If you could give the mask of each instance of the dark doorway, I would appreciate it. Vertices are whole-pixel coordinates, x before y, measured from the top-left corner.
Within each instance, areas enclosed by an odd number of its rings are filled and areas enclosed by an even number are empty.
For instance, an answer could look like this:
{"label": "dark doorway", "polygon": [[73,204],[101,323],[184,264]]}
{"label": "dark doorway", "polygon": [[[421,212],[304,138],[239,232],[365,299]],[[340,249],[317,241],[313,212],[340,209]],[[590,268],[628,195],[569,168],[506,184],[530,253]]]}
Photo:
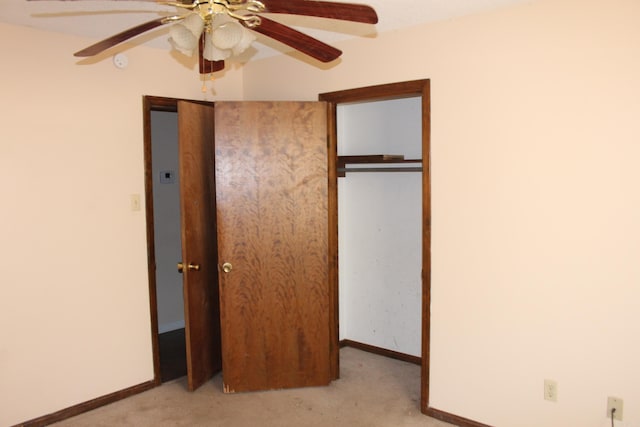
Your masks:
{"label": "dark doorway", "polygon": [[160,379],[162,383],[186,376],[187,373],[185,335],[185,328],[174,330],[158,334],[159,351],[160,355]]}

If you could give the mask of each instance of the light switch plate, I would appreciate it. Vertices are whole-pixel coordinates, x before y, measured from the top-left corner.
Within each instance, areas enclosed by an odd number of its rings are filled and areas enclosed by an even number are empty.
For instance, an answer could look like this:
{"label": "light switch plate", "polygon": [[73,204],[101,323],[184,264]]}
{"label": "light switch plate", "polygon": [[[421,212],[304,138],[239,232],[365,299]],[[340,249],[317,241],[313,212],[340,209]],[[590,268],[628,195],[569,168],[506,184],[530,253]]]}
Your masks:
{"label": "light switch plate", "polygon": [[546,379],[544,381],[544,399],[548,401],[557,402],[558,398],[558,386],[556,380]]}
{"label": "light switch plate", "polygon": [[131,194],[130,197],[130,203],[131,211],[140,211],[141,209],[141,205],[140,194]]}

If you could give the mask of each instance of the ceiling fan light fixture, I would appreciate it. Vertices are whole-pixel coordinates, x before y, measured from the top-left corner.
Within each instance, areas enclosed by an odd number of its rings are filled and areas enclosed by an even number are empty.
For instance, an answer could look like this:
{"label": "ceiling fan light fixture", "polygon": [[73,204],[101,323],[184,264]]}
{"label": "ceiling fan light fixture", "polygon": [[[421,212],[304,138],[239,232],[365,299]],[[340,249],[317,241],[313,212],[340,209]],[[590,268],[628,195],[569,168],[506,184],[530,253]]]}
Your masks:
{"label": "ceiling fan light fixture", "polygon": [[[325,63],[335,60],[342,54],[340,50],[289,26],[260,15],[264,14],[285,14],[323,18],[370,24],[378,23],[378,18],[374,9],[366,5],[336,1],[312,0],[178,0],[174,1],[156,0],[147,1],[169,6],[173,6],[187,12],[181,15],[163,16],[130,28],[74,53],[75,57],[87,57],[96,55],[116,45],[162,25],[171,24],[169,41],[173,48],[186,55],[191,55],[199,51],[199,67],[201,74],[206,70],[219,71],[224,69],[224,60],[233,55],[241,55],[256,39],[254,32],[278,41],[312,58]],[[217,63],[207,65],[206,60]]]}
{"label": "ceiling fan light fixture", "polygon": [[179,23],[172,25],[170,29],[170,36],[169,41],[173,48],[186,55],[193,55],[198,45],[199,38],[203,31],[205,26],[205,22],[199,14],[190,14]]}

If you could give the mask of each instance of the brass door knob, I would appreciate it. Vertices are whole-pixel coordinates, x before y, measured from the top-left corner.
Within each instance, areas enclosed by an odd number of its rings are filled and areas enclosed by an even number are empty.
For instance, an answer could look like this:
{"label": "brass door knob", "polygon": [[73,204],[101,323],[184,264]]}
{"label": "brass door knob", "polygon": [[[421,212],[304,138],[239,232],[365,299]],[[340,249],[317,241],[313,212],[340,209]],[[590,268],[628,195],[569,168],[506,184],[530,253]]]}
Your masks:
{"label": "brass door knob", "polygon": [[[201,268],[199,264],[189,263],[187,266],[188,269],[191,270],[199,271]],[[184,269],[184,265],[182,262],[178,262],[177,264],[177,268],[179,273],[183,273]]]}
{"label": "brass door knob", "polygon": [[233,268],[231,263],[230,263],[227,262],[222,265],[222,270],[226,273],[227,273],[231,272],[232,268]]}

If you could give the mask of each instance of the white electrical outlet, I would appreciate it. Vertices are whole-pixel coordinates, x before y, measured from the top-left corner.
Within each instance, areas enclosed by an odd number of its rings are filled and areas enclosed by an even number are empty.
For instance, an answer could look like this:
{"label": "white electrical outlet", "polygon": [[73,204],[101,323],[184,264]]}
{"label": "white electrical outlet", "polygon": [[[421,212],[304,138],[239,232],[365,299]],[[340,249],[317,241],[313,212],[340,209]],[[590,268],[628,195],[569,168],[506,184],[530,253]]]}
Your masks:
{"label": "white electrical outlet", "polygon": [[613,413],[613,417],[615,420],[622,421],[623,419],[623,401],[621,398],[613,397],[609,396],[607,406],[607,418],[611,418],[611,412],[615,407],[615,412]]}
{"label": "white electrical outlet", "polygon": [[556,380],[546,379],[544,381],[544,399],[548,401],[557,402],[558,398],[558,386]]}

